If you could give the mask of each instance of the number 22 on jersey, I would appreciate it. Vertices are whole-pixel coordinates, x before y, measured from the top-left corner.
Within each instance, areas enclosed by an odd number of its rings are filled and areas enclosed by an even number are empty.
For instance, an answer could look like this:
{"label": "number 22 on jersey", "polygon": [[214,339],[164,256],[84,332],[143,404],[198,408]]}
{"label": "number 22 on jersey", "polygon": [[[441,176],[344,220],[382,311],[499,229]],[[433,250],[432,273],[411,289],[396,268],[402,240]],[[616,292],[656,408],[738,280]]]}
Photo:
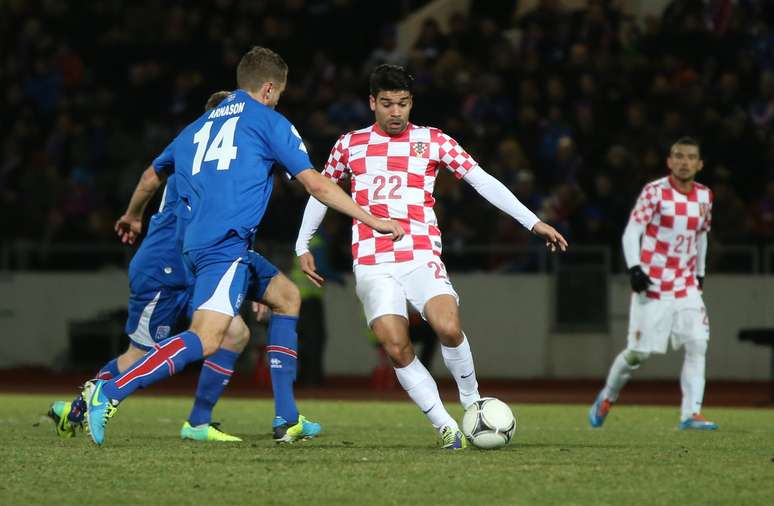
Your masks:
{"label": "number 22 on jersey", "polygon": [[192,167],[192,176],[200,172],[202,163],[217,160],[217,170],[220,171],[229,169],[231,161],[237,157],[237,148],[234,144],[234,139],[236,124],[240,117],[236,116],[228,119],[220,128],[211,143],[209,143],[211,129],[213,122],[209,121],[205,122],[201,129],[197,131],[193,138],[193,142],[197,147],[194,157]]}

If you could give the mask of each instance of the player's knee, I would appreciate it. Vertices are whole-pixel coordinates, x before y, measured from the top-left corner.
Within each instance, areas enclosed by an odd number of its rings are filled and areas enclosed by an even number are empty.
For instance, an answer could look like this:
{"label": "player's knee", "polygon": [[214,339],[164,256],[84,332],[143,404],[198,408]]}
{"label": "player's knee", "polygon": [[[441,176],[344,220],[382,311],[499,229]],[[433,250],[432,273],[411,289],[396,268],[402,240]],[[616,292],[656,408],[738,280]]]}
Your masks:
{"label": "player's knee", "polygon": [[685,342],[685,351],[687,356],[691,357],[702,358],[706,356],[708,342],[705,340],[693,340]]}
{"label": "player's knee", "polygon": [[192,325],[191,331],[198,336],[202,345],[203,353],[204,356],[208,356],[214,353],[221,347],[226,335],[228,327],[219,327],[212,325]]}
{"label": "player's knee", "polygon": [[624,353],[624,358],[629,366],[636,367],[648,359],[650,355],[650,353],[632,350],[627,349]]}
{"label": "player's knee", "polygon": [[301,296],[298,287],[290,280],[283,276],[276,279],[278,285],[275,300],[266,301],[273,311],[279,314],[294,316],[298,315],[300,311],[301,301]]}
{"label": "player's knee", "polygon": [[247,345],[250,338],[250,331],[246,324],[240,319],[235,319],[234,322],[240,321],[239,325],[232,323],[223,341],[222,347],[232,351],[241,352]]}
{"label": "player's knee", "polygon": [[449,347],[457,347],[463,342],[463,335],[458,321],[445,321],[437,324],[434,326],[434,330],[443,345]]}
{"label": "player's knee", "polygon": [[406,367],[413,361],[414,357],[413,349],[410,342],[399,342],[388,342],[383,345],[386,353],[395,367]]}

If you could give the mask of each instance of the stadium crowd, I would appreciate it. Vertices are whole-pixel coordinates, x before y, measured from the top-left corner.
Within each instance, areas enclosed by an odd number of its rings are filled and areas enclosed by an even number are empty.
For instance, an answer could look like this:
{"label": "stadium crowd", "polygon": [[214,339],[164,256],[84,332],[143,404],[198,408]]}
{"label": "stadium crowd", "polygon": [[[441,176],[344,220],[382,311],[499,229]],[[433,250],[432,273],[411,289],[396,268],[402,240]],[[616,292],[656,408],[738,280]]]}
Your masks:
{"label": "stadium crowd", "polygon": [[[123,210],[139,174],[180,128],[200,113],[210,92],[233,87],[237,58],[253,44],[276,49],[290,65],[289,84],[278,108],[298,127],[319,169],[339,134],[373,123],[367,100],[367,75],[376,63],[406,64],[415,77],[414,123],[438,126],[458,140],[488,171],[506,183],[523,202],[556,227],[574,244],[607,244],[615,256],[620,250],[620,236],[637,193],[645,182],[666,174],[664,162],[670,142],[688,133],[701,140],[706,167],[698,179],[715,191],[712,240],[719,244],[770,244],[774,237],[774,21],[774,4],[763,0],[673,0],[661,16],[638,20],[625,15],[613,0],[589,0],[582,10],[564,9],[561,0],[541,0],[536,8],[516,17],[517,2],[473,1],[468,12],[454,13],[447,29],[427,18],[409,52],[398,50],[396,23],[423,3],[405,0],[375,14],[368,2],[352,0],[218,0],[183,2],[94,0],[74,9],[58,0],[10,1],[0,4],[0,111],[4,120],[0,164],[0,246],[22,239],[44,246],[62,242],[113,243],[113,223]],[[454,252],[472,245],[528,246],[535,239],[452,177],[441,177],[436,188],[437,208],[451,268],[530,269],[530,258],[494,253],[472,263]],[[259,237],[287,243],[294,241],[306,196],[292,185],[279,182]],[[347,221],[330,216],[334,264],[347,270],[350,259]]]}

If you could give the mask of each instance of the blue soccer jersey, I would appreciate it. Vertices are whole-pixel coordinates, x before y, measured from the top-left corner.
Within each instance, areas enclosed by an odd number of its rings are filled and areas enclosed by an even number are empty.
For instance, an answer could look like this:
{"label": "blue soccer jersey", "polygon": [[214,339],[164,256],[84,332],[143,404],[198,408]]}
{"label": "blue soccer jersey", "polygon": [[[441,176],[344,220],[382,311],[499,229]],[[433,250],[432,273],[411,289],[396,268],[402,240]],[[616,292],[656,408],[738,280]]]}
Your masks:
{"label": "blue soccer jersey", "polygon": [[[176,239],[178,232],[176,209],[179,201],[175,175],[169,175],[159,209],[150,219],[147,233],[140,247],[135,254],[129,266],[129,276],[132,280],[136,275],[141,274],[150,277],[159,282],[162,287],[178,288],[187,287],[191,282],[187,279],[184,265],[181,256],[180,244]],[[174,170],[173,147],[173,142],[152,162],[152,166],[156,172],[170,173]]]}
{"label": "blue soccer jersey", "polygon": [[190,210],[190,221],[185,231],[184,251],[206,248],[235,235],[247,242],[252,240],[255,229],[264,215],[272,190],[272,166],[275,162],[280,164],[293,176],[312,166],[305,147],[296,129],[284,116],[254,99],[242,90],[237,90],[215,108],[207,112],[184,129],[174,141],[174,165],[180,199]]}

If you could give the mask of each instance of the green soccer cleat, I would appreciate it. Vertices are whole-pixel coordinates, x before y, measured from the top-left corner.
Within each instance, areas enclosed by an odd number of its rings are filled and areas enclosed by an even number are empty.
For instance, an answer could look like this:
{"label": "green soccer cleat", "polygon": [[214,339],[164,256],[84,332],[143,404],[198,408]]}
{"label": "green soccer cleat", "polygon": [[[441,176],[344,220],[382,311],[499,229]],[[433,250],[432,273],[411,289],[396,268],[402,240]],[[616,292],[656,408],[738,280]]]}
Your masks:
{"label": "green soccer cleat", "polygon": [[75,427],[68,420],[68,415],[71,410],[71,402],[65,401],[55,401],[51,406],[47,414],[47,415],[55,424],[56,435],[63,439],[71,438],[75,436]]}
{"label": "green soccer cleat", "polygon": [[307,420],[304,416],[299,414],[297,424],[291,425],[281,417],[275,417],[273,421],[273,438],[276,443],[292,443],[296,441],[310,439],[320,434],[321,430],[320,424]]}
{"label": "green soccer cleat", "polygon": [[180,432],[180,436],[183,440],[206,441],[231,442],[240,442],[243,440],[224,432],[219,429],[219,423],[213,423],[196,426],[191,426],[187,420],[183,425]]}
{"label": "green soccer cleat", "polygon": [[460,450],[467,447],[467,440],[459,429],[447,425],[442,428],[439,435],[439,444],[441,449],[448,450]]}

